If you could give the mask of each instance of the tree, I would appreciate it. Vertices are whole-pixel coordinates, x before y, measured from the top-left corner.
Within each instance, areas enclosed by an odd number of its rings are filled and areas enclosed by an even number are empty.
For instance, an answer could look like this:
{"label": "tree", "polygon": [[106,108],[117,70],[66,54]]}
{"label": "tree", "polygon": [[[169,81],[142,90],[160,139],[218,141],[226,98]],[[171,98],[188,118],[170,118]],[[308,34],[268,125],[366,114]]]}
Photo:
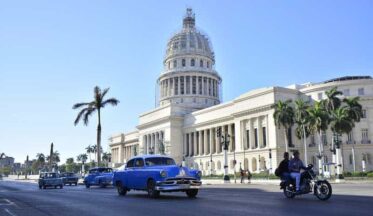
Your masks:
{"label": "tree", "polygon": [[273,115],[275,122],[275,124],[280,130],[282,125],[284,129],[285,147],[285,151],[288,152],[288,145],[289,147],[288,140],[288,130],[291,129],[291,128],[294,123],[294,113],[293,109],[290,105],[292,101],[292,100],[280,101],[282,100],[279,101],[272,106],[275,110],[275,111]]}
{"label": "tree", "polygon": [[322,101],[324,104],[325,109],[330,113],[334,110],[340,107],[341,105],[341,99],[337,96],[342,96],[343,94],[342,92],[337,90],[337,87],[335,87],[329,90],[325,91],[326,99]]}
{"label": "tree", "polygon": [[42,153],[37,153],[36,155],[37,161],[36,159],[38,169],[43,169],[45,165],[46,158],[44,154]]}
{"label": "tree", "polygon": [[296,130],[296,134],[299,139],[303,138],[304,144],[304,150],[305,164],[308,164],[307,147],[307,138],[309,134],[308,121],[309,123],[309,114],[307,111],[309,108],[309,103],[301,99],[297,99],[295,102],[295,121],[298,126],[297,126]]}
{"label": "tree", "polygon": [[51,144],[50,150],[49,161],[48,159],[49,163],[49,170],[52,170],[53,160],[53,141]]}
{"label": "tree", "polygon": [[86,162],[88,157],[87,154],[81,154],[77,156],[77,161],[82,162],[82,167],[81,171],[84,172],[84,170],[85,162]]}
{"label": "tree", "polygon": [[115,98],[110,98],[106,100],[104,100],[105,95],[106,95],[109,90],[109,88],[107,88],[102,91],[101,90],[97,85],[94,89],[94,100],[90,102],[77,103],[73,105],[73,109],[75,109],[82,108],[78,114],[74,122],[75,127],[80,121],[82,119],[84,123],[84,125],[88,125],[89,119],[90,116],[97,111],[98,122],[97,129],[97,154],[98,164],[100,164],[101,160],[101,109],[105,107],[105,106],[109,104],[115,106],[120,102]]}
{"label": "tree", "polygon": [[67,158],[66,161],[65,166],[66,164],[66,171],[69,172],[73,172],[74,170],[75,163],[74,162],[74,158],[70,157],[72,158]]}
{"label": "tree", "polygon": [[344,98],[343,101],[347,106],[348,110],[348,114],[350,118],[351,119],[355,122],[359,122],[363,114],[362,107],[362,106],[359,102],[360,98],[358,97],[353,97],[349,98]]}
{"label": "tree", "polygon": [[105,163],[105,166],[108,166],[109,161],[110,163],[111,157],[111,153],[104,152],[102,158],[102,159]]}
{"label": "tree", "polygon": [[316,102],[313,106],[308,109],[309,119],[309,127],[311,134],[313,134],[317,133],[318,135],[319,152],[318,156],[319,162],[319,172],[321,173],[323,169],[322,168],[323,149],[323,145],[321,139],[322,132],[328,130],[329,118],[328,112],[325,109],[321,100],[320,102]]}
{"label": "tree", "polygon": [[90,145],[89,144],[86,148],[86,154],[87,152],[89,156],[89,160],[92,161],[91,158],[91,153],[94,153],[94,150],[92,146]]}

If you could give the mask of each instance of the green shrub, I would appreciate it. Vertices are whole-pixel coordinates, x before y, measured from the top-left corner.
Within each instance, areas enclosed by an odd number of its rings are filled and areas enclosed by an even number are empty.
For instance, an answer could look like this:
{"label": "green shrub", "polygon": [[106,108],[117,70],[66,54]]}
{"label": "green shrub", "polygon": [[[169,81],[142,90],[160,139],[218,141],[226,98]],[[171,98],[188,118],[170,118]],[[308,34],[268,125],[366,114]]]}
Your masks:
{"label": "green shrub", "polygon": [[367,177],[373,177],[373,172],[369,172],[367,175]]}

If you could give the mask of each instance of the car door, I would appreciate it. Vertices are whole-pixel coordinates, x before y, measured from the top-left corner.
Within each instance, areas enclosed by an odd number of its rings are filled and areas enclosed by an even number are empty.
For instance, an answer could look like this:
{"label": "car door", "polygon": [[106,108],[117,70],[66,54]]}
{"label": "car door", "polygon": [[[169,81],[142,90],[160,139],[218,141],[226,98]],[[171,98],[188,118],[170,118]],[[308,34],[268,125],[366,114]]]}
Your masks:
{"label": "car door", "polygon": [[132,159],[127,162],[125,170],[124,179],[123,178],[125,186],[131,189],[135,188],[134,187],[133,172],[135,159]]}
{"label": "car door", "polygon": [[142,189],[144,188],[145,180],[144,164],[144,160],[142,158],[138,158],[136,159],[135,160],[135,165],[133,171],[133,183],[135,188],[138,189]]}

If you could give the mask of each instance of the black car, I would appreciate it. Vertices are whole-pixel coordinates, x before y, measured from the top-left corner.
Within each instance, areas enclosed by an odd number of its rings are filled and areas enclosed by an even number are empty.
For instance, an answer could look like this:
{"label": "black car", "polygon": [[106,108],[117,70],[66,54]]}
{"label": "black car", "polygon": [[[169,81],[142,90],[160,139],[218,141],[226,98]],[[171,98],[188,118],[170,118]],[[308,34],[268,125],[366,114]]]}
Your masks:
{"label": "black car", "polygon": [[69,185],[71,186],[73,184],[76,186],[78,182],[78,178],[74,173],[68,172],[64,172],[66,173],[61,173],[60,176],[62,179],[64,185],[70,184]]}

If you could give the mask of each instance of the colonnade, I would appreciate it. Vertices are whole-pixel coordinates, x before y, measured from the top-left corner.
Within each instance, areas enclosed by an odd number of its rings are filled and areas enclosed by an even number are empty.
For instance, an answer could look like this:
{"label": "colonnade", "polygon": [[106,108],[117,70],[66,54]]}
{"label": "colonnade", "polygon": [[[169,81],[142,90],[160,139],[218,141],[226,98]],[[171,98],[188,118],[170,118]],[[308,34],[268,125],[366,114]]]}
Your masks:
{"label": "colonnade", "polygon": [[162,79],[159,84],[160,86],[160,92],[161,98],[177,95],[201,95],[215,97],[219,97],[219,82],[217,79],[206,76],[188,76],[178,76]]}
{"label": "colonnade", "polygon": [[[160,147],[161,142],[165,142],[164,141],[164,132],[162,131],[157,131],[159,132],[154,132],[149,134],[143,135],[144,150],[144,154],[158,154],[162,153]],[[165,147],[164,144],[165,143],[163,143],[163,147]]]}
{"label": "colonnade", "polygon": [[226,134],[230,134],[229,145],[229,151],[232,152],[235,150],[235,141],[234,134],[235,136],[234,124],[229,124],[221,126],[190,132],[184,134],[184,143],[183,154],[188,157],[201,155],[215,154],[222,153],[223,149],[222,144],[222,139],[219,137],[217,137],[217,130],[220,129],[222,135]]}

